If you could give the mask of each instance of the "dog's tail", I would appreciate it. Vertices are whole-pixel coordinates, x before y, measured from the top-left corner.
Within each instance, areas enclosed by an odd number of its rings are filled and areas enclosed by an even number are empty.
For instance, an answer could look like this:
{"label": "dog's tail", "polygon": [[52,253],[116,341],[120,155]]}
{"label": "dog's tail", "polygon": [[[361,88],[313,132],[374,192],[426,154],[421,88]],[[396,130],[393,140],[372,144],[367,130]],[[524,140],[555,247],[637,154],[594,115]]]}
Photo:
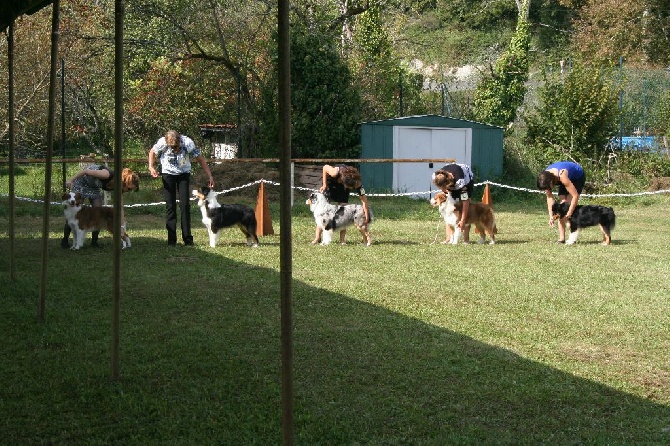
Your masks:
{"label": "dog's tail", "polygon": [[616,216],[614,211],[613,208],[609,208],[608,210],[611,216],[611,220],[610,229],[614,229],[615,228],[616,220]]}

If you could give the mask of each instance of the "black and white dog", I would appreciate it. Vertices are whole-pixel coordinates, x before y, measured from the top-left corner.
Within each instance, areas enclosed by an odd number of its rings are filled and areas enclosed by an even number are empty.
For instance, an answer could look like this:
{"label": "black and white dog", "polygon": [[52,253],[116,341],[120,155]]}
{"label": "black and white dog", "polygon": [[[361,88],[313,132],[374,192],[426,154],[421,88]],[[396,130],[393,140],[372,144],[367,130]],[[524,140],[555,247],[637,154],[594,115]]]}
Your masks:
{"label": "black and white dog", "polygon": [[257,227],[257,223],[254,210],[247,206],[239,204],[219,204],[217,199],[216,192],[207,187],[202,187],[198,190],[193,190],[193,194],[198,200],[198,205],[201,210],[203,223],[207,228],[209,236],[210,247],[215,247],[219,238],[221,229],[236,226],[245,234],[248,246],[256,247],[260,244],[256,234]]}
{"label": "black and white dog", "polygon": [[[603,245],[609,245],[611,242],[611,232],[615,226],[615,214],[613,208],[599,205],[578,205],[569,220],[570,234],[566,244],[570,245],[576,242],[582,228],[598,225],[603,233]],[[560,219],[565,217],[569,209],[569,202],[563,202],[552,204],[552,212],[554,219]]]}
{"label": "black and white dog", "polygon": [[306,202],[314,216],[315,220],[317,226],[323,229],[321,245],[328,245],[332,240],[332,235],[335,229],[341,230],[353,225],[360,231],[363,237],[363,243],[369,247],[372,243],[372,239],[369,231],[369,227],[373,219],[372,211],[370,209],[370,221],[366,222],[365,212],[362,205],[357,204],[337,205],[330,204],[324,195],[319,192],[312,192]]}

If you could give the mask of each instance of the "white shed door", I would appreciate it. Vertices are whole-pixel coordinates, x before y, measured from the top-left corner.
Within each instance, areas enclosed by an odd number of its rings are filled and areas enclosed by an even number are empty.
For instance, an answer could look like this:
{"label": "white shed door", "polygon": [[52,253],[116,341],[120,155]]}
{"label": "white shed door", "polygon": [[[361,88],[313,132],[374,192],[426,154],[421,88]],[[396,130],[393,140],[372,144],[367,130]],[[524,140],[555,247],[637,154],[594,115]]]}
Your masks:
{"label": "white shed door", "polygon": [[[394,138],[393,157],[400,159],[434,159],[439,158],[446,159],[450,158],[456,160],[456,162],[471,165],[471,159],[472,129],[437,128],[423,127],[424,128],[396,126],[394,130]],[[411,192],[426,192],[435,189],[431,182],[431,173],[443,166],[443,163],[433,163],[432,167],[427,163],[395,163],[393,171],[393,190],[400,193]]]}

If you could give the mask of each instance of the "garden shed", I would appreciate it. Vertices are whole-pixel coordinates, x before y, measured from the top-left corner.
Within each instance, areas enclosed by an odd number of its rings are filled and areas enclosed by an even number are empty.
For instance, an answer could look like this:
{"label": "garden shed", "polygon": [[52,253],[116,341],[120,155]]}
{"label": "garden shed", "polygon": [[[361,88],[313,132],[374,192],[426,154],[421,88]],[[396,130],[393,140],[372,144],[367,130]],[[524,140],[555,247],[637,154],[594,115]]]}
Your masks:
{"label": "garden shed", "polygon": [[[360,128],[362,149],[361,158],[430,159],[453,159],[471,166],[478,180],[487,180],[501,175],[503,160],[503,128],[476,122],[435,115],[422,115],[405,117],[362,123]],[[384,190],[391,190],[398,193],[423,192],[435,189],[431,182],[431,173],[443,165],[442,163],[407,163],[361,163],[360,169],[366,188],[377,191]]]}

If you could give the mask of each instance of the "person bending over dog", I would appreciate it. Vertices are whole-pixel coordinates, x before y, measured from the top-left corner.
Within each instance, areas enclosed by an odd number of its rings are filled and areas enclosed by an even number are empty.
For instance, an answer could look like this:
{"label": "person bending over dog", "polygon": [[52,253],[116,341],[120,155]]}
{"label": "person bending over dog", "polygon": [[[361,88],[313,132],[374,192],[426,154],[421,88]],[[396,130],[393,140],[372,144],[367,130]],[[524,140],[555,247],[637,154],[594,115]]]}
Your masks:
{"label": "person bending over dog", "polygon": [[[71,192],[80,194],[84,199],[88,199],[90,203],[93,207],[102,207],[102,191],[112,191],[114,186],[114,171],[110,170],[107,166],[101,165],[91,164],[78,172],[66,181],[66,187],[70,188]],[[129,168],[124,168],[121,175],[122,187],[122,193],[139,190],[139,176]],[[71,233],[71,228],[66,220],[64,228],[64,235],[61,241],[61,247],[66,249],[69,248],[69,237]],[[99,230],[92,232],[92,239],[91,246],[98,247]],[[124,221],[124,216],[122,212],[122,221]]]}
{"label": "person bending over dog", "polygon": [[[474,177],[470,166],[465,164],[449,163],[432,174],[432,182],[445,193],[450,195],[457,202],[462,200],[462,211],[457,224],[463,235],[463,243],[469,243],[469,237],[470,225],[466,224],[471,197],[474,189]],[[452,236],[450,225],[446,225],[446,240],[450,240]]]}
{"label": "person bending over dog", "polygon": [[154,166],[156,156],[160,158],[163,189],[164,196],[166,203],[166,228],[168,236],[168,245],[173,246],[177,243],[177,217],[176,206],[177,194],[179,194],[179,204],[181,212],[181,232],[184,245],[193,245],[193,237],[191,231],[190,196],[191,157],[198,161],[208,178],[208,184],[209,188],[214,188],[214,180],[205,159],[191,138],[180,134],[174,130],[168,130],[165,135],[158,140],[149,152],[148,160],[149,172],[155,179],[160,175]]}
{"label": "person bending over dog", "polygon": [[[330,202],[336,202],[339,204],[347,204],[349,200],[350,191],[355,191],[358,195],[362,204],[366,219],[366,224],[370,222],[370,213],[369,204],[362,183],[361,175],[355,167],[339,164],[334,166],[328,165],[324,165],[322,171],[322,185],[319,191],[327,197]],[[310,243],[315,244],[320,243],[323,230],[317,225],[314,240]],[[340,243],[345,244],[346,230],[340,230]]]}
{"label": "person bending over dog", "polygon": [[584,171],[580,165],[574,162],[566,161],[560,161],[550,165],[537,176],[537,188],[546,192],[546,199],[549,216],[549,226],[554,227],[554,221],[552,209],[554,202],[553,192],[552,191],[554,186],[558,185],[558,191],[559,203],[568,202],[569,206],[568,210],[565,216],[559,219],[559,236],[558,243],[565,243],[565,234],[566,222],[570,220],[578,204],[579,198],[585,184],[585,175]]}

